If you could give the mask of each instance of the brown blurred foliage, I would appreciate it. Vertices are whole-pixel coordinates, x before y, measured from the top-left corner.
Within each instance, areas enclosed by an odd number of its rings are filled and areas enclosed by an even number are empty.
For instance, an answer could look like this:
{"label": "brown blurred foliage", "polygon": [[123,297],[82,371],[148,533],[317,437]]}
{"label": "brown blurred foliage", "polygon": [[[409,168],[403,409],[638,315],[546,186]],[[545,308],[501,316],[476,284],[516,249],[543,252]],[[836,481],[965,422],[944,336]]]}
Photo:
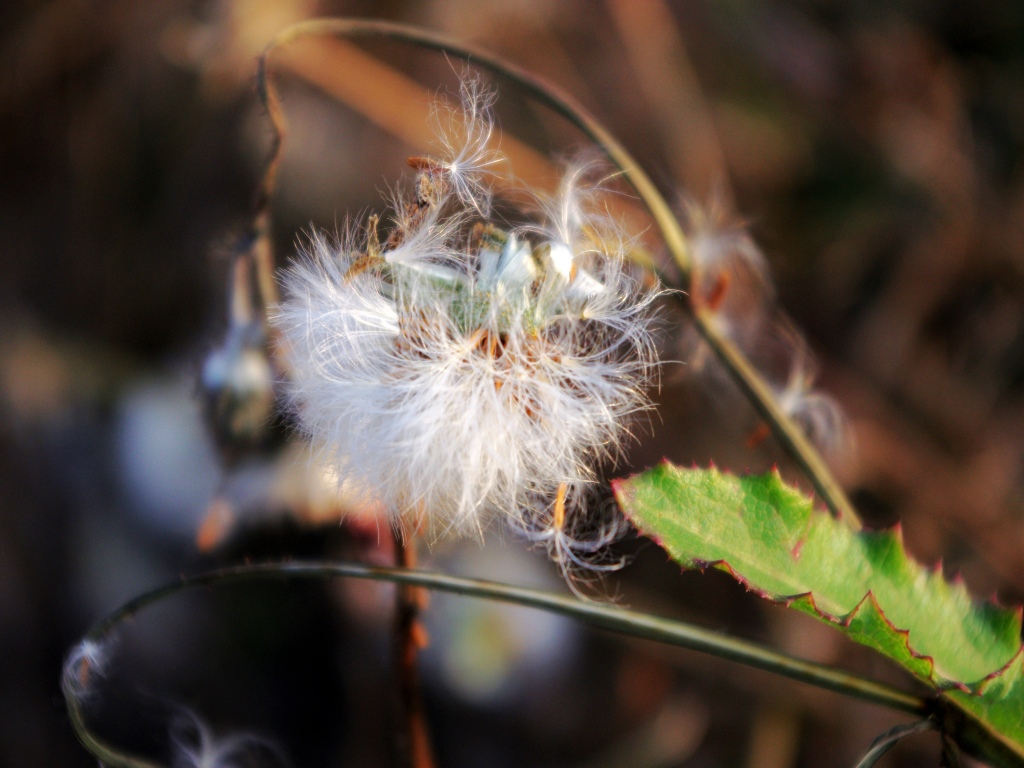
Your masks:
{"label": "brown blurred foliage", "polygon": [[[96,613],[81,593],[90,531],[124,518],[133,502],[119,488],[114,431],[121,397],[143,376],[195,370],[222,328],[231,235],[245,225],[270,135],[253,92],[256,55],[282,26],[316,14],[374,15],[431,26],[485,46],[567,88],[606,122],[669,195],[723,203],[748,220],[775,273],[779,302],[805,332],[819,362],[821,385],[843,405],[856,449],[836,466],[869,526],[901,524],[911,553],[963,576],[975,594],[1024,601],[1024,5],[1013,2],[889,2],[692,0],[344,2],[333,0],[9,0],[0,11],[0,587],[0,761],[12,765],[88,765],[92,761],[74,743],[56,695],[60,656]],[[600,716],[583,706],[521,714],[511,730],[456,706],[436,705],[443,764],[544,765],[743,765],[760,768],[849,764],[894,719],[884,712],[685,654],[602,639],[590,650],[577,692],[601,702]],[[308,44],[282,58],[280,78],[291,130],[274,209],[279,258],[286,258],[296,232],[313,222],[329,227],[376,202],[422,134],[422,102],[459,69],[440,57],[397,45]],[[621,580],[630,602],[722,626],[799,654],[902,681],[887,666],[800,617],[762,606],[722,577],[679,574],[651,549],[641,549]],[[771,440],[750,448],[755,416],[721,378],[684,371],[665,380],[653,432],[632,458],[638,467],[661,458],[757,469],[785,459]],[[518,93],[501,91],[501,125],[544,157],[566,156],[580,139]],[[168,574],[199,561],[127,523],[126,545],[156,550]],[[888,765],[932,765],[938,749],[923,736],[895,753]],[[458,749],[466,719],[495,736],[481,752]],[[334,659],[327,640],[318,659]]]}

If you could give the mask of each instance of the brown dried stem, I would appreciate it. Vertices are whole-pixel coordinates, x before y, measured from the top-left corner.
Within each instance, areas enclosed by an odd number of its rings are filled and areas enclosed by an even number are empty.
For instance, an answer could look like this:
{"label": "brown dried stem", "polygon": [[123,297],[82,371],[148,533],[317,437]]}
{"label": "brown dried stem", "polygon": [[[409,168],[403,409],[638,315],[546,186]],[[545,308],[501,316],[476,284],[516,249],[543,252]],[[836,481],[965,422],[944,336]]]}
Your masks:
{"label": "brown dried stem", "polygon": [[[396,733],[400,764],[412,768],[432,768],[436,766],[424,707],[418,667],[418,652],[426,643],[425,631],[419,621],[419,614],[425,606],[426,594],[421,587],[403,584],[397,588],[395,643],[395,669],[398,681],[398,713],[399,723]],[[397,567],[413,571],[416,567],[416,533],[406,534],[401,530],[394,533],[395,559]]]}

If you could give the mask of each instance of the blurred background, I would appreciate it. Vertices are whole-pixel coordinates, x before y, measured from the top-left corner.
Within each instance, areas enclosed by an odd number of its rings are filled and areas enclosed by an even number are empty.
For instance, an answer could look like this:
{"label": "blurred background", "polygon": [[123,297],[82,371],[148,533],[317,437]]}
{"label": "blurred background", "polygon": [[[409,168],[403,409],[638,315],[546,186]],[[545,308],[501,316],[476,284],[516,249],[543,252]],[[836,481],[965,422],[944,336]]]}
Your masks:
{"label": "blurred background", "polygon": [[[1010,0],[873,2],[736,0],[465,0],[349,2],[327,0],[7,0],[0,10],[0,763],[13,766],[87,766],[95,763],[74,739],[58,689],[62,656],[95,619],[146,588],[218,563],[273,557],[389,557],[375,523],[352,517],[343,525],[287,437],[263,443],[260,456],[237,456],[215,442],[201,419],[203,362],[224,346],[235,243],[246,225],[271,134],[254,91],[255,56],[288,23],[318,15],[371,15],[426,25],[491,49],[563,86],[607,124],[670,197],[723,205],[748,224],[773,272],[779,304],[803,331],[818,363],[818,385],[842,407],[847,432],[830,458],[869,526],[900,524],[913,556],[963,578],[975,596],[1024,601],[1024,5]],[[751,768],[852,765],[877,734],[902,720],[892,713],[697,655],[593,632],[547,615],[437,596],[427,614],[433,641],[423,660],[428,708],[441,766],[744,766]],[[254,765],[391,765],[390,593],[386,587],[341,583],[233,587],[178,597],[128,625],[89,712],[104,735],[166,759],[171,726],[193,711],[217,733],[250,729],[278,745],[253,756]],[[300,232],[376,206],[424,135],[424,105],[435,92],[452,89],[459,65],[406,45],[306,42],[291,48],[277,68],[291,131],[273,206],[277,259],[286,260]],[[596,590],[628,606],[678,616],[909,687],[901,672],[809,619],[757,601],[721,573],[680,573],[656,547],[633,539],[621,545],[632,563]],[[662,458],[757,471],[786,460],[772,439],[759,439],[757,418],[679,327],[668,331],[667,353],[689,363],[666,373],[651,429],[629,459],[636,469]],[[550,563],[508,534],[425,552],[426,563],[457,572],[564,590]],[[498,116],[503,129],[555,159],[583,146],[580,135],[501,84]],[[923,735],[900,746],[880,765],[934,766],[938,739]]]}

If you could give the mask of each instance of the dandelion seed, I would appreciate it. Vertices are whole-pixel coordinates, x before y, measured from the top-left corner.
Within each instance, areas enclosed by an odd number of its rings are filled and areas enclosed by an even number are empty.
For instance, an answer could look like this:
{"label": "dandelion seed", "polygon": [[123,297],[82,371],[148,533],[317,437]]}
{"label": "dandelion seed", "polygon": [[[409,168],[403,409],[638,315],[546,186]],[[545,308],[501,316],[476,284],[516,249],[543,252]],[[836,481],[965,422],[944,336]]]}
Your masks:
{"label": "dandelion seed", "polygon": [[486,150],[493,128],[489,107],[493,96],[473,80],[463,86],[463,122],[470,127],[461,145],[444,132],[445,156],[414,160],[417,177],[413,199],[395,199],[389,236],[379,237],[375,219],[361,232],[351,230],[335,244],[315,233],[285,278],[286,297],[274,317],[293,373],[290,395],[303,431],[326,453],[341,479],[361,485],[368,498],[381,501],[393,516],[425,514],[432,533],[480,533],[493,515],[504,516],[520,529],[533,529],[564,486],[572,503],[583,504],[587,488],[596,483],[598,461],[618,458],[632,416],[651,407],[646,392],[656,372],[649,317],[656,294],[631,275],[624,261],[625,236],[595,202],[598,189],[586,167],[571,168],[559,192],[551,197],[534,196],[527,223],[515,227],[491,221],[489,177],[497,160]]}
{"label": "dandelion seed", "polygon": [[571,590],[580,598],[586,600],[585,587],[602,574],[621,569],[627,561],[624,557],[612,554],[612,545],[619,541],[628,529],[625,519],[613,509],[607,515],[579,514],[572,511],[594,506],[572,498],[579,493],[592,493],[590,488],[570,489],[565,483],[558,487],[553,503],[547,508],[536,508],[527,516],[519,520],[520,530],[526,539],[545,550],[552,561],[558,566]]}
{"label": "dandelion seed", "polygon": [[845,417],[838,403],[831,397],[813,388],[818,373],[815,362],[802,337],[797,336],[790,343],[795,345],[789,375],[784,386],[776,389],[777,400],[784,412],[800,424],[808,438],[828,454],[838,456],[850,449],[850,440]]}
{"label": "dandelion seed", "polygon": [[[813,355],[801,333],[784,314],[778,313],[767,325],[758,351],[761,365],[768,370],[766,375],[780,409],[798,424],[810,440],[828,455],[837,458],[850,449],[851,443],[843,411],[833,398],[814,388],[817,375],[817,367]],[[770,434],[767,425],[762,425],[747,440],[752,448]]]}
{"label": "dandelion seed", "polygon": [[[691,291],[694,303],[709,310],[719,330],[737,342],[751,358],[766,368],[775,368],[774,378],[781,383],[774,386],[776,399],[784,412],[801,426],[809,438],[830,455],[839,455],[850,447],[842,410],[832,398],[813,389],[817,371],[811,354],[801,334],[773,304],[774,293],[764,256],[742,224],[732,221],[721,201],[714,198],[706,209],[689,200],[682,200],[683,217],[687,224],[693,262]],[[694,339],[695,350],[690,357],[693,369],[704,368],[710,350],[703,341]],[[768,425],[760,425],[748,438],[748,447],[754,447],[770,434]],[[712,365],[709,371],[715,376],[725,372]],[[773,354],[782,361],[770,360]]]}
{"label": "dandelion seed", "polygon": [[721,199],[714,198],[706,208],[691,200],[682,200],[681,207],[689,238],[693,269],[690,289],[694,302],[710,310],[719,329],[741,342],[756,334],[765,319],[765,314],[775,296],[764,255],[743,224],[731,217]]}
{"label": "dandelion seed", "polygon": [[473,209],[483,218],[490,214],[491,194],[485,180],[505,159],[498,149],[492,145],[495,135],[495,127],[491,108],[496,98],[495,92],[489,89],[479,77],[464,75],[460,82],[460,107],[453,107],[439,101],[435,103],[432,115],[436,134],[442,149],[439,167],[444,173],[447,183],[462,204]]}
{"label": "dandelion seed", "polygon": [[107,650],[105,646],[93,640],[86,639],[80,642],[68,655],[64,664],[62,678],[62,687],[66,696],[79,702],[83,702],[88,699],[93,691],[93,685],[97,679],[104,675],[108,659]]}
{"label": "dandelion seed", "polygon": [[171,730],[171,739],[173,751],[173,768],[244,768],[255,765],[266,765],[268,755],[274,764],[286,764],[277,747],[268,740],[248,733],[237,733],[217,738],[210,727],[195,714],[186,710],[176,719]]}

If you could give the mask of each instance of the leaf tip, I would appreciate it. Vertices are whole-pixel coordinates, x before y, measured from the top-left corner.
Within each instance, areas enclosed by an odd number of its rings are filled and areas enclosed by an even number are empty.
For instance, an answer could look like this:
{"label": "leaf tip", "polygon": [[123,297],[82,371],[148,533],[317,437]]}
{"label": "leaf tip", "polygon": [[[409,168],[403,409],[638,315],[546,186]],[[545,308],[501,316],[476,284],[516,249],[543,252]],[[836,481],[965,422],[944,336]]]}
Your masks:
{"label": "leaf tip", "polygon": [[624,478],[614,478],[609,483],[613,496],[621,511],[629,518],[632,516],[627,512],[630,500],[634,497],[634,490],[630,484],[631,477]]}
{"label": "leaf tip", "polygon": [[904,535],[902,525],[902,521],[898,521],[887,530],[889,532],[897,544],[899,544],[901,548],[904,543]]}

